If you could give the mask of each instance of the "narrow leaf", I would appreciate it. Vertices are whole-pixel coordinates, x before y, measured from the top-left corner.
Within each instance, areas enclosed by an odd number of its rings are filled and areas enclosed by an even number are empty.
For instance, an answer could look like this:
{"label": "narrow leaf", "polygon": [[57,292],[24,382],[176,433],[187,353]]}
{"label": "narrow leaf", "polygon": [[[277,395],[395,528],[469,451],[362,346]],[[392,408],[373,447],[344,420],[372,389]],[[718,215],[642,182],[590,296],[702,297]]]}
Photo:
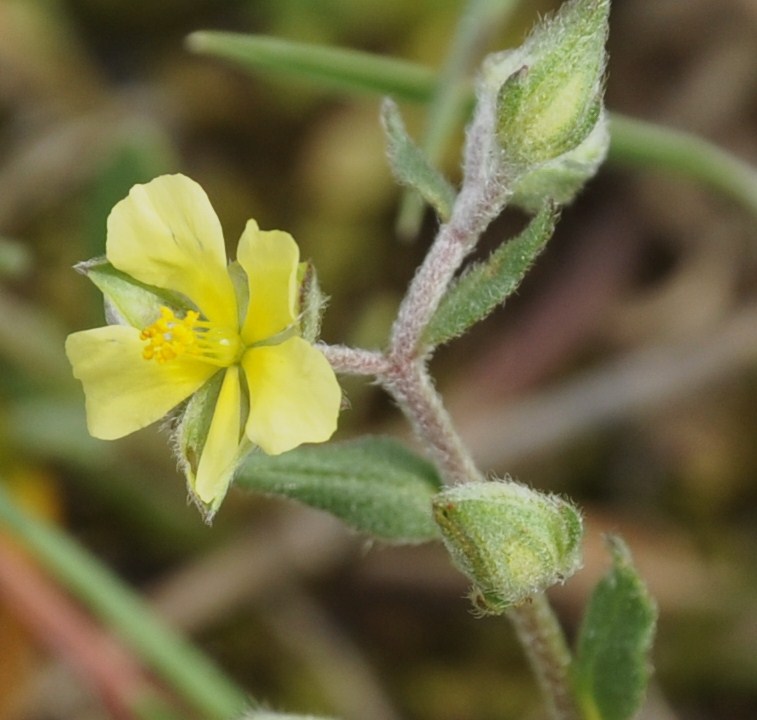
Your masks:
{"label": "narrow leaf", "polygon": [[399,182],[416,190],[436,211],[444,222],[449,219],[455,198],[455,191],[451,185],[431,163],[425,152],[414,143],[407,133],[396,103],[387,97],[382,104],[382,122],[388,140],[387,148],[390,164],[396,178]]}
{"label": "narrow leaf", "polygon": [[613,536],[608,542],[613,558],[613,567],[599,583],[592,594],[579,634],[574,667],[574,682],[577,696],[586,717],[591,720],[629,720],[638,709],[644,696],[650,670],[648,656],[652,643],[656,619],[656,606],[632,564],[629,552],[622,540]]}
{"label": "narrow leaf", "polygon": [[425,102],[434,86],[434,71],[410,62],[352,50],[301,43],[264,36],[212,31],[200,31],[187,36],[187,46],[192,51],[216,56],[233,62],[250,71],[268,71],[294,76],[338,90],[369,93],[390,94],[417,102]]}
{"label": "narrow leaf", "polygon": [[253,710],[246,714],[239,720],[328,720],[327,718],[308,715],[307,716],[301,715],[286,714],[265,710]]}
{"label": "narrow leaf", "polygon": [[477,322],[483,319],[516,290],[526,273],[553,233],[558,214],[551,205],[546,205],[533,219],[524,231],[495,250],[486,262],[473,265],[448,291],[424,333],[423,342],[427,347],[435,347],[460,335]]}
{"label": "narrow leaf", "polygon": [[359,440],[314,447],[302,447],[278,456],[270,456],[254,452],[244,463],[236,479],[237,485],[249,490],[286,496],[331,513],[359,531],[389,542],[402,543],[422,542],[438,538],[439,534],[431,514],[431,499],[441,486],[437,472],[431,464],[417,456],[392,439],[380,437],[368,437]]}

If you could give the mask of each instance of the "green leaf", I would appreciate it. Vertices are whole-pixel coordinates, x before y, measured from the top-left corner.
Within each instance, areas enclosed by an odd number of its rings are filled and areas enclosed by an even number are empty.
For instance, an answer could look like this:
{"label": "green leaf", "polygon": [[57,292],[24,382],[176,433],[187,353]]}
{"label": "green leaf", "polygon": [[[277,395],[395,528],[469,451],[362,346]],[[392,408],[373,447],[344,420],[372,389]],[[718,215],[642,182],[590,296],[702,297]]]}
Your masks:
{"label": "green leaf", "polygon": [[391,167],[396,178],[399,182],[416,190],[436,211],[444,222],[449,219],[456,194],[452,186],[431,163],[425,152],[414,143],[407,133],[396,103],[387,97],[382,104],[382,121],[388,141],[387,149]]}
{"label": "green leaf", "polygon": [[263,711],[253,710],[244,715],[245,716],[239,720],[327,720],[329,719],[320,716],[284,714],[275,712],[262,710]]}
{"label": "green leaf", "polygon": [[620,538],[610,537],[608,542],[613,558],[613,567],[596,587],[590,600],[579,634],[573,670],[576,693],[587,720],[626,720],[634,715],[643,700],[650,670],[648,656],[652,643],[657,615],[656,606],[632,564],[628,549]]}
{"label": "green leaf", "polygon": [[431,499],[442,484],[433,466],[392,439],[380,437],[367,437],[359,440],[313,447],[302,447],[278,456],[270,456],[254,452],[243,464],[236,479],[237,485],[249,490],[286,496],[331,513],[359,531],[389,542],[402,543],[422,542],[438,538],[439,534],[431,514]]}
{"label": "green leaf", "polygon": [[533,219],[524,231],[495,250],[486,262],[473,265],[448,291],[424,333],[423,342],[428,347],[438,346],[462,334],[471,326],[484,318],[516,290],[526,273],[553,233],[558,214],[551,205],[546,205]]}
{"label": "green leaf", "polygon": [[608,160],[622,166],[665,171],[695,180],[736,201],[757,217],[757,169],[744,160],[695,135],[619,114],[614,112],[610,118],[610,128],[612,140]]}
{"label": "green leaf", "polygon": [[432,70],[409,62],[346,49],[313,45],[263,36],[211,31],[200,31],[187,36],[187,46],[192,51],[216,56],[233,62],[249,71],[269,71],[298,77],[327,87],[344,91],[395,95],[415,102],[424,102],[433,88],[435,75]]}

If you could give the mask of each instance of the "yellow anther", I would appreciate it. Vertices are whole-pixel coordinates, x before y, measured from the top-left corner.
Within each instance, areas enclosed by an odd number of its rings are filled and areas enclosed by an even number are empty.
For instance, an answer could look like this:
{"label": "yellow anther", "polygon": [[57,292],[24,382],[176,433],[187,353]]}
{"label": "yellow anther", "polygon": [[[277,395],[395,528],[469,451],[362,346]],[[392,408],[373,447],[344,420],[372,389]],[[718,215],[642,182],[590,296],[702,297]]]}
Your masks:
{"label": "yellow anther", "polygon": [[155,322],[141,331],[140,338],[146,342],[142,355],[145,360],[154,360],[162,365],[183,355],[189,355],[209,363],[224,367],[229,366],[237,361],[241,348],[241,342],[236,331],[214,325],[209,322],[200,320],[198,312],[189,310],[183,318],[178,318],[172,310],[164,306],[160,310],[160,316]]}

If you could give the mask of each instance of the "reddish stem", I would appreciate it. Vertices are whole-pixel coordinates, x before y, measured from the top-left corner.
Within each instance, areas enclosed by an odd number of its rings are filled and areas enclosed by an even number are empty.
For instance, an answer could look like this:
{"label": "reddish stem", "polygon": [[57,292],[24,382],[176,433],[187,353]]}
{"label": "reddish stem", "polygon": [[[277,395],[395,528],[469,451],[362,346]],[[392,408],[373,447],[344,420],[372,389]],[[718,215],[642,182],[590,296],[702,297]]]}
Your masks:
{"label": "reddish stem", "polygon": [[114,717],[131,720],[135,717],[134,708],[154,692],[138,664],[113,638],[105,633],[26,557],[6,539],[0,537],[0,595],[13,613],[43,645],[64,658],[77,669],[83,680],[95,690]]}

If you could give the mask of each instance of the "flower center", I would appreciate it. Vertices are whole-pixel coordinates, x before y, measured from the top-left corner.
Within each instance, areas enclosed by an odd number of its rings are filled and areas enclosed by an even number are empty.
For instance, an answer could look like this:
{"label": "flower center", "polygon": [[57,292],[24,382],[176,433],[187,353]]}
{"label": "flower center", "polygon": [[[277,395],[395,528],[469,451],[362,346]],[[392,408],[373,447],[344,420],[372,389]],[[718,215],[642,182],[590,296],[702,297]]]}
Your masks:
{"label": "flower center", "polygon": [[200,320],[198,312],[189,310],[183,318],[177,318],[174,312],[163,305],[160,309],[160,317],[152,324],[141,331],[140,338],[146,343],[142,355],[145,360],[154,360],[160,364],[168,362],[182,356],[189,356],[208,363],[222,367],[229,367],[238,360],[241,350],[241,342],[237,331],[206,321]]}

